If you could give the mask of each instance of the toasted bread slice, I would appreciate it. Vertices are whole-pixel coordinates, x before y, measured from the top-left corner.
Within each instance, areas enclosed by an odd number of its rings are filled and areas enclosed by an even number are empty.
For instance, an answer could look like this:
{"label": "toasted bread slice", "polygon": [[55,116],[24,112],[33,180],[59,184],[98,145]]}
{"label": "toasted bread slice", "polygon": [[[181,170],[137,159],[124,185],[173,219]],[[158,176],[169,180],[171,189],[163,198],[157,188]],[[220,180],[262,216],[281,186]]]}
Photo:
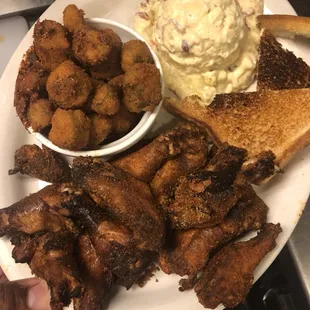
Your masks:
{"label": "toasted bread slice", "polygon": [[258,22],[261,27],[266,29],[272,32],[276,36],[288,38],[292,38],[296,35],[302,36],[310,38],[310,17],[305,17],[289,15],[278,15],[264,15],[258,16]]}
{"label": "toasted bread slice", "polygon": [[207,130],[211,138],[216,145],[220,145],[225,142],[231,145],[247,149],[250,157],[254,157],[263,151],[272,151],[276,157],[275,163],[282,168],[294,154],[307,146],[310,142],[310,89],[295,89],[291,90],[269,91],[246,93],[238,93],[217,95],[211,105],[207,107],[200,105],[198,96],[189,97],[180,102],[175,99],[168,99],[165,104],[166,109],[176,115],[194,122]]}
{"label": "toasted bread slice", "polygon": [[264,31],[261,38],[258,67],[257,88],[259,90],[278,90],[283,89],[306,88],[310,88],[310,68],[301,58],[297,58],[292,52],[285,50],[270,32]]}

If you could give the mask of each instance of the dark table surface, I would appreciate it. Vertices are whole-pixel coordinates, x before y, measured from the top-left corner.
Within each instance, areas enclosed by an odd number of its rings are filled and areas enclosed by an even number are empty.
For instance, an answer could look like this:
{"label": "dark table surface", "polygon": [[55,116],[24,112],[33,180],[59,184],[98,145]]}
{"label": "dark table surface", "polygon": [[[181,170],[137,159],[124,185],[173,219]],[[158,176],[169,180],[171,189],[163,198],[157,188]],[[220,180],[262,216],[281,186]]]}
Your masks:
{"label": "dark table surface", "polygon": [[289,0],[289,1],[294,8],[298,15],[305,16],[310,16],[310,0]]}

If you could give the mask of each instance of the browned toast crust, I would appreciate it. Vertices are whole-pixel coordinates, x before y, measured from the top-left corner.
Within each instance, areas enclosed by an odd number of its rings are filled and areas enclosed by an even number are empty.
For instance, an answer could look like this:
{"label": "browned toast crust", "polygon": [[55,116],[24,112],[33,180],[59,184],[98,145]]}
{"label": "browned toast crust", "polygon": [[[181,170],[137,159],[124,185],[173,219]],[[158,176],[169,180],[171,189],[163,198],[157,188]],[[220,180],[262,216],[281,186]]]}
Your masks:
{"label": "browned toast crust", "polygon": [[295,89],[293,90],[271,91],[264,91],[260,92],[227,94],[217,95],[212,104],[208,107],[201,106],[197,97],[189,97],[180,102],[173,99],[167,100],[165,104],[166,109],[176,115],[194,122],[198,125],[206,129],[214,143],[218,145],[226,142],[231,145],[247,149],[250,157],[255,156],[261,152],[270,150],[276,155],[276,164],[283,167],[288,160],[297,152],[306,147],[310,141],[310,89]]}
{"label": "browned toast crust", "polygon": [[257,90],[278,90],[283,89],[306,88],[310,88],[310,68],[301,58],[297,58],[292,52],[285,50],[270,32],[266,31],[265,30],[261,38],[260,49],[260,55],[258,65]]}
{"label": "browned toast crust", "polygon": [[296,35],[303,36],[309,38],[310,36],[310,17],[305,17],[289,15],[283,15],[275,14],[273,15],[264,15],[258,16],[258,22],[261,27],[267,29],[272,32],[276,36],[293,38]]}

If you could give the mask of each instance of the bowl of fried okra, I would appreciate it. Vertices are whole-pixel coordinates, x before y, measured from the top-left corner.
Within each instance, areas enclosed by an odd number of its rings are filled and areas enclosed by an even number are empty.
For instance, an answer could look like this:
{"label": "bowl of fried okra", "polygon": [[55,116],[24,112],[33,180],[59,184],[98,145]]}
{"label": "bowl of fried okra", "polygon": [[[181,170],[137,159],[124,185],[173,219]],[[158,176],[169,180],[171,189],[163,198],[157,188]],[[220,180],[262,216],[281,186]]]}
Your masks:
{"label": "bowl of fried okra", "polygon": [[73,5],[68,5],[63,12],[63,24],[50,20],[39,21],[34,25],[33,44],[24,55],[16,81],[14,103],[18,115],[27,130],[31,133],[43,144],[57,152],[70,156],[109,156],[122,152],[137,143],[148,132],[155,120],[161,107],[164,91],[162,70],[158,58],[142,37],[128,27],[116,22],[100,18],[84,19],[84,12]]}

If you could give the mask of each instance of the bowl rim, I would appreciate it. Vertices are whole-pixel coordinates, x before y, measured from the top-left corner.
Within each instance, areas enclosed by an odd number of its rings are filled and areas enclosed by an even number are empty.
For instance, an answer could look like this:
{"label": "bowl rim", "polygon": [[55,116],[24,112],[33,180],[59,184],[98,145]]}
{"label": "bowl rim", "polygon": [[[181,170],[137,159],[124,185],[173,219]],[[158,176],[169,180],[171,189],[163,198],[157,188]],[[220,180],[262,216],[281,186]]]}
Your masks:
{"label": "bowl rim", "polygon": [[[126,150],[141,140],[149,130],[154,122],[161,108],[163,100],[162,100],[158,106],[151,112],[145,112],[139,122],[131,131],[121,138],[102,146],[98,149],[81,151],[73,151],[59,147],[54,144],[45,136],[39,132],[34,131],[31,126],[26,129],[40,142],[49,148],[61,154],[73,157],[83,156],[98,157],[111,156]],[[118,22],[103,18],[96,17],[92,18],[86,18],[85,21],[93,24],[103,24],[113,26],[121,29],[130,34],[137,39],[146,43],[150,50],[156,66],[160,72],[161,90],[162,96],[164,99],[164,88],[163,71],[159,59],[148,42],[138,33],[129,27]]]}

